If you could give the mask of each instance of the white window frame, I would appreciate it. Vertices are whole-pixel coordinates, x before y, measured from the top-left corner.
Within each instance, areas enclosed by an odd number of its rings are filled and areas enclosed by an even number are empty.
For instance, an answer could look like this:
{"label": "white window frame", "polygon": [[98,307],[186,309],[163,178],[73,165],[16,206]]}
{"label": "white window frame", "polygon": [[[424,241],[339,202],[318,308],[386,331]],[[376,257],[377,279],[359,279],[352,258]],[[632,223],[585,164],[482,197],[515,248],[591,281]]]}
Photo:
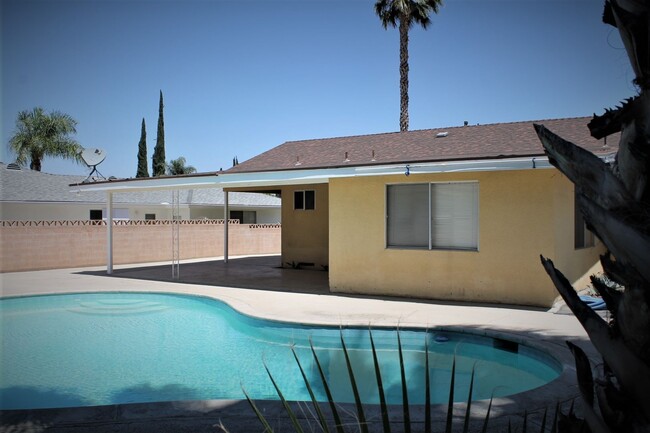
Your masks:
{"label": "white window frame", "polygon": [[[409,183],[399,183],[387,184],[385,190],[385,247],[391,249],[405,249],[438,250],[465,251],[479,251],[480,215],[479,216],[480,209],[479,202],[480,196],[479,181],[448,181],[446,182],[431,182]],[[474,220],[475,238],[474,242],[475,246],[469,247],[442,246],[434,245],[433,232],[433,209],[432,192],[436,185],[455,185],[458,184],[476,184],[474,210],[475,212],[473,216]],[[390,225],[389,216],[389,187],[409,186],[408,185],[428,185],[427,201],[428,209],[428,246],[423,246],[389,245],[389,233]]]}

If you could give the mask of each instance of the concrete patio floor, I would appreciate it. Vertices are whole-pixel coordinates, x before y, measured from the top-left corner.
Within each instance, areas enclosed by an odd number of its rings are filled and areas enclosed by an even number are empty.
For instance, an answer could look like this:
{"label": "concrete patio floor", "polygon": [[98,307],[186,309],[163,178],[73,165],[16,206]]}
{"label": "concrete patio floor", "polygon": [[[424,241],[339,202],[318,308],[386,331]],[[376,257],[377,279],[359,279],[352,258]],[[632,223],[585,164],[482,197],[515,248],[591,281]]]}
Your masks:
{"label": "concrete patio floor", "polygon": [[[310,269],[291,269],[282,267],[281,258],[278,254],[261,256],[233,257],[226,264],[221,257],[216,258],[184,261],[180,264],[179,280],[172,280],[171,263],[162,263],[138,265],[117,266],[114,270],[113,276],[129,278],[227,287],[302,293],[324,294],[329,293],[328,284],[328,274],[322,270]],[[94,275],[106,275],[105,270],[95,270],[87,272]]]}
{"label": "concrete patio floor", "polygon": [[[507,306],[447,303],[409,299],[345,296],[330,293],[327,287],[327,271],[280,269],[279,256],[233,258],[226,265],[218,258],[199,261],[186,261],[181,264],[179,282],[172,281],[170,263],[116,266],[113,276],[107,276],[103,267],[0,274],[2,297],[79,292],[123,291],[179,293],[210,297],[224,301],[242,313],[270,320],[324,325],[440,328],[503,337],[552,353],[564,367],[559,379],[543,387],[524,393],[495,400],[490,417],[492,427],[506,426],[508,418],[517,424],[525,408],[532,418],[527,422],[539,425],[544,408],[552,410],[556,402],[568,402],[578,395],[572,358],[565,345],[567,339],[583,347],[595,360],[596,354],[579,322],[571,315],[556,315],[537,309]],[[130,404],[82,408],[0,412],[0,431],[103,432],[220,431],[213,426],[222,421],[230,433],[264,431],[246,402],[213,400],[209,401]],[[280,431],[290,424],[278,402],[261,402],[265,410]],[[483,401],[472,404],[473,420],[479,425],[488,403]],[[458,403],[453,411],[462,419],[464,405]],[[422,407],[414,407],[414,420],[423,415]],[[446,412],[446,407],[437,407],[434,413],[441,418]],[[395,408],[395,421],[400,418],[402,408]],[[393,431],[401,431],[397,423]]]}

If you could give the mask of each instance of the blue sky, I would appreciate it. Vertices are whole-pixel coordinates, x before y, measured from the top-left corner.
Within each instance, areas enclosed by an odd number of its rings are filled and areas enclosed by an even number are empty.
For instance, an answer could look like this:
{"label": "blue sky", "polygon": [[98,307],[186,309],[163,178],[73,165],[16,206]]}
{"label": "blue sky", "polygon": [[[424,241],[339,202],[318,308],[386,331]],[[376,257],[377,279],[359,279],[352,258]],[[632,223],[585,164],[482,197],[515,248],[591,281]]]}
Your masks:
{"label": "blue sky", "polygon": [[[183,156],[201,172],[230,168],[235,154],[241,162],[289,140],[391,132],[399,130],[399,38],[397,29],[384,30],[374,12],[372,0],[85,0],[2,0],[2,142],[0,160],[6,163],[14,160],[6,145],[15,129],[16,113],[36,106],[68,113],[78,121],[76,139],[85,147],[105,148],[109,156],[99,168],[105,176],[134,177],[137,166],[137,147],[142,117],[146,120],[149,168],[156,139],[159,90],[164,94],[166,160]],[[418,129],[490,123],[592,115],[635,94],[632,71],[616,29],[601,23],[602,0],[447,0],[427,31],[415,27],[410,33],[410,130]],[[43,172],[86,175],[87,167],[49,157],[43,161]]]}

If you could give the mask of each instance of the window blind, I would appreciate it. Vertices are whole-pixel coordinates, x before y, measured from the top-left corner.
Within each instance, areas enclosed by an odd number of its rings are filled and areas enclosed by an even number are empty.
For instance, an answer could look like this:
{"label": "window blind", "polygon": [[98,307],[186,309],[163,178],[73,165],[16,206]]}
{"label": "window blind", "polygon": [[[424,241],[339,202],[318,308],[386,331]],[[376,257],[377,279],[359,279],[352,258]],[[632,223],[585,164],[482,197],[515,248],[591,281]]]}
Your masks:
{"label": "window blind", "polygon": [[388,214],[388,246],[414,247],[419,247],[428,248],[428,220],[429,216],[428,207],[428,199],[429,189],[428,184],[411,184],[407,185],[392,185],[388,186],[387,202]]}

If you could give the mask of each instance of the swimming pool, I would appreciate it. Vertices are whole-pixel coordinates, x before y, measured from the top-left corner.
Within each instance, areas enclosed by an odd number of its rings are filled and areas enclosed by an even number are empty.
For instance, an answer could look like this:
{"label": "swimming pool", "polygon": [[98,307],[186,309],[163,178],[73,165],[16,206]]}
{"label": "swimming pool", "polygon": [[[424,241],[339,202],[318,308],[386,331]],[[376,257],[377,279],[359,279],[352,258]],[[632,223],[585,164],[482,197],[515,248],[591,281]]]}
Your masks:
{"label": "swimming pool", "polygon": [[[336,401],[353,402],[338,328],[306,326],[260,320],[240,314],[224,303],[208,298],[180,295],[140,293],[93,293],[12,298],[0,300],[1,340],[0,409],[13,409],[86,406],[139,402],[243,398],[242,386],[255,399],[276,399],[277,395],[264,369],[264,362],[278,382],[285,396],[291,400],[308,400],[309,396],[290,349],[293,345],[313,385],[320,383],[309,347],[312,340]],[[550,356],[523,345],[468,334],[404,329],[400,331],[408,380],[410,403],[416,404],[424,402],[424,338],[429,344],[432,401],[443,403],[448,398],[451,363],[455,353],[457,367],[455,394],[460,402],[467,399],[471,366],[476,365],[474,399],[511,395],[541,386],[558,377],[562,368]],[[376,403],[378,398],[367,329],[349,328],[342,331],[352,359],[364,402]],[[402,402],[396,334],[394,330],[373,329],[385,389],[390,403]],[[315,386],[317,398],[326,400],[322,387]]]}

